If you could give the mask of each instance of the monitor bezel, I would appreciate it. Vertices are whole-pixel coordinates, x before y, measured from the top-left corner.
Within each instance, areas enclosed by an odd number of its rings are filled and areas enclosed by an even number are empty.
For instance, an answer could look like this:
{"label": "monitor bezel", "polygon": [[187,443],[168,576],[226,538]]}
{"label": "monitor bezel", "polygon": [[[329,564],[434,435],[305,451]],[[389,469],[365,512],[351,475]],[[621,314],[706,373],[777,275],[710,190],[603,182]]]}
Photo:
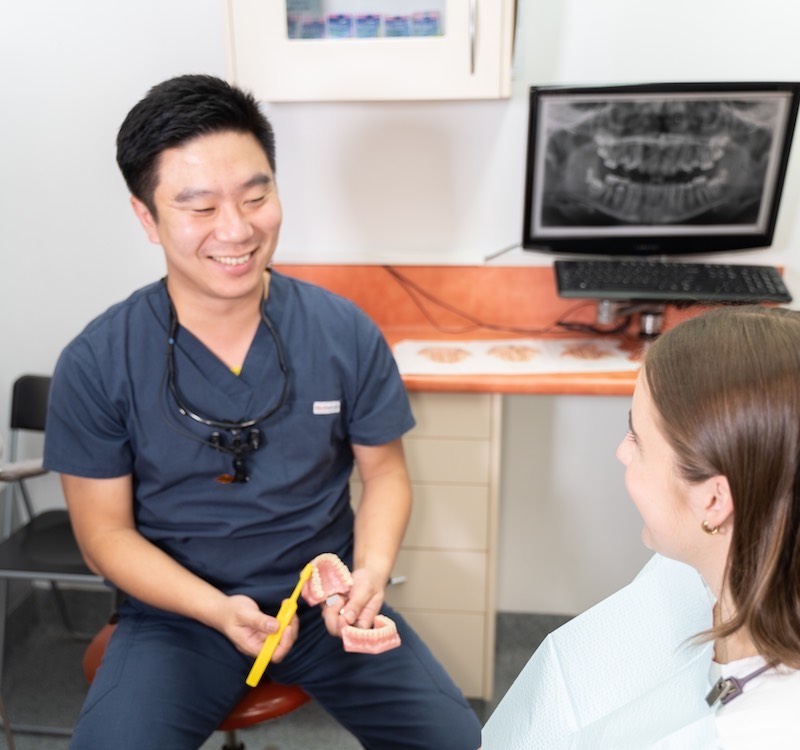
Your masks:
{"label": "monitor bezel", "polygon": [[[575,255],[653,257],[735,251],[768,247],[772,244],[783,191],[800,98],[800,82],[702,82],[649,83],[616,85],[593,85],[531,86],[529,92],[529,116],[526,147],[523,234],[521,245],[524,250]],[[543,124],[540,117],[541,103],[545,97],[574,97],[599,95],[634,94],[675,95],[705,93],[720,94],[783,92],[790,96],[780,147],[780,154],[776,168],[772,204],[769,208],[766,224],[763,230],[749,233],[716,235],[708,230],[694,234],[689,231],[673,235],[668,232],[662,235],[614,234],[611,226],[598,236],[542,236],[535,233],[532,222],[534,214],[534,196],[537,178],[537,152],[538,130]]]}

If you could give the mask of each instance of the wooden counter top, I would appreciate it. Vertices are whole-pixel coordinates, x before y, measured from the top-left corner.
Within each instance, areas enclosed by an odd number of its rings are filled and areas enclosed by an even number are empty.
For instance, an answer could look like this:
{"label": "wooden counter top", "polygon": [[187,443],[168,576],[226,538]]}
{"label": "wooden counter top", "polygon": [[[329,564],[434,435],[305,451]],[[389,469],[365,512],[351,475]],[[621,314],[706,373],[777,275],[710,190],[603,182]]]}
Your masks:
{"label": "wooden counter top", "polygon": [[[274,269],[286,275],[314,283],[352,300],[376,322],[391,346],[403,339],[424,339],[448,341],[508,338],[532,338],[563,318],[575,323],[595,324],[596,306],[592,301],[580,302],[558,298],[552,267],[426,266],[334,265],[276,265]],[[582,374],[491,375],[459,375],[455,376],[405,375],[403,379],[408,389],[414,391],[502,393],[507,394],[554,394],[631,395],[636,377],[636,372],[588,373]],[[689,312],[666,308],[665,328],[703,309],[698,307]],[[582,335],[555,329],[549,335],[563,338]],[[639,345],[634,332],[627,338],[633,352]],[[474,327],[475,322],[488,324],[495,329]]]}

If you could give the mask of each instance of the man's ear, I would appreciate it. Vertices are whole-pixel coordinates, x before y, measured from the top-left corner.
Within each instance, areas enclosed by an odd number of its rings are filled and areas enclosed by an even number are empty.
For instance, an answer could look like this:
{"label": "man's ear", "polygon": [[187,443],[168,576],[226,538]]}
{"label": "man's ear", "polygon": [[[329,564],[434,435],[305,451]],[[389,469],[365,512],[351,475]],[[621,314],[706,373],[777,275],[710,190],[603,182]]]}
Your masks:
{"label": "man's ear", "polygon": [[717,475],[703,482],[698,489],[702,488],[702,506],[701,510],[703,520],[707,521],[709,526],[713,528],[721,528],[734,519],[734,504],[728,480],[724,475]]}
{"label": "man's ear", "polygon": [[130,201],[133,209],[144,229],[150,241],[156,244],[160,244],[160,237],[158,231],[157,223],[151,212],[145,204],[139,199],[132,195]]}

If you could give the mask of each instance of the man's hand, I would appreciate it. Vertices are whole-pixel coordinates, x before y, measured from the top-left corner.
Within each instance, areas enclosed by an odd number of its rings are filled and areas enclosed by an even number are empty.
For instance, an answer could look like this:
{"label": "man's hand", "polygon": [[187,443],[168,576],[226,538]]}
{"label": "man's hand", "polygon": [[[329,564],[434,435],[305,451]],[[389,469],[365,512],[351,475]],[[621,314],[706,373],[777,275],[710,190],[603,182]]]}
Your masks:
{"label": "man's hand", "polygon": [[345,625],[354,625],[360,628],[369,629],[373,627],[374,620],[383,605],[386,577],[368,569],[362,568],[352,572],[353,583],[347,598],[338,595],[331,598],[331,603],[323,606],[322,615],[329,633],[337,637],[341,637],[341,628]]}
{"label": "man's hand", "polygon": [[[262,612],[254,600],[244,595],[236,595],[227,597],[219,629],[241,652],[254,657],[258,655],[268,635],[278,632],[279,624],[276,618]],[[270,661],[281,662],[293,645],[298,635],[299,625],[296,615],[287,626]]]}

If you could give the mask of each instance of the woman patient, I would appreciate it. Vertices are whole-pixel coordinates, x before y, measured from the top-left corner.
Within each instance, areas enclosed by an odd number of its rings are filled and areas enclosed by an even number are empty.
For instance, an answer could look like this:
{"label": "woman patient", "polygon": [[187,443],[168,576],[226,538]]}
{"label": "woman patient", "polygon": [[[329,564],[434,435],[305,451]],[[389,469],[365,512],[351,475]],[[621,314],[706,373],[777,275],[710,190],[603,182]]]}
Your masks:
{"label": "woman patient", "polygon": [[[685,713],[689,728],[658,741],[633,739],[643,736],[633,717],[611,745],[602,731],[593,739],[569,741],[570,734],[545,731],[543,724],[565,722],[561,705],[531,719],[542,694],[556,688],[549,672],[555,657],[537,653],[500,704],[484,731],[483,750],[558,747],[675,747],[715,747],[727,750],[800,748],[800,335],[800,313],[779,309],[741,307],[716,310],[678,325],[651,345],[634,391],[628,432],[616,452],[625,469],[626,487],[644,522],[643,541],[668,566],[693,572],[671,560],[691,566],[699,574],[712,596],[688,606],[681,587],[664,600],[676,620],[684,615],[682,608],[713,608],[708,627],[698,637],[675,644],[677,654],[706,643],[702,681],[691,683],[697,705]],[[649,668],[647,659],[630,656],[615,674],[599,674],[582,655],[586,668],[584,679],[611,693],[622,683],[635,682],[639,673]],[[609,627],[594,636],[598,645],[619,636]],[[597,606],[612,613],[616,598],[625,596],[625,589]],[[594,616],[591,610],[565,626],[580,634],[580,619]],[[631,617],[645,626],[648,614],[629,611]],[[669,699],[660,703],[664,712],[679,711]],[[524,731],[509,731],[510,724],[524,725]],[[674,703],[686,700],[675,690]],[[515,710],[502,710],[507,701]],[[661,623],[651,622],[655,633]]]}

